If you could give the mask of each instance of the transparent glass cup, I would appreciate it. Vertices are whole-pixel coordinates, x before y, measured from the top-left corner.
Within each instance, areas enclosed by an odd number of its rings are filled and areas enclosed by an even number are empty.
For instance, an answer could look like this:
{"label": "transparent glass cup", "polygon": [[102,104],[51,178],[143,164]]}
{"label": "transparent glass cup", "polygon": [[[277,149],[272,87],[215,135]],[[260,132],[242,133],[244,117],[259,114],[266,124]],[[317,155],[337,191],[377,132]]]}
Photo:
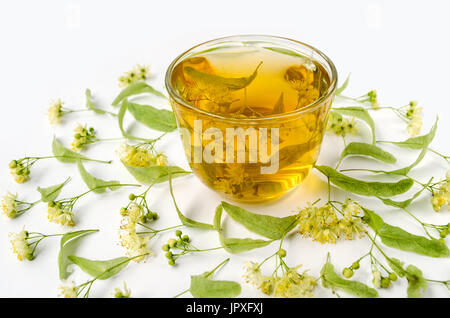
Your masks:
{"label": "transparent glass cup", "polygon": [[[278,198],[301,183],[308,175],[318,157],[326,125],[327,116],[336,91],[337,73],[334,65],[328,57],[318,50],[306,44],[286,38],[258,35],[244,35],[217,39],[200,44],[183,53],[172,62],[167,71],[165,81],[171,104],[176,117],[187,159],[194,174],[206,185],[229,199],[242,202],[261,202]],[[197,63],[198,69],[202,70],[204,59],[199,57],[208,52],[241,48],[247,50],[251,49],[262,50],[270,49],[283,55],[297,56],[307,63],[314,63],[324,75],[325,89],[317,98],[297,109],[285,112],[256,117],[238,117],[221,112],[202,108],[186,98],[183,85],[198,85],[186,76],[187,66]],[[217,79],[212,76],[206,75],[201,79],[215,89],[215,84],[235,89],[238,80],[217,83]],[[180,72],[184,73],[183,78],[186,82],[180,80]]]}

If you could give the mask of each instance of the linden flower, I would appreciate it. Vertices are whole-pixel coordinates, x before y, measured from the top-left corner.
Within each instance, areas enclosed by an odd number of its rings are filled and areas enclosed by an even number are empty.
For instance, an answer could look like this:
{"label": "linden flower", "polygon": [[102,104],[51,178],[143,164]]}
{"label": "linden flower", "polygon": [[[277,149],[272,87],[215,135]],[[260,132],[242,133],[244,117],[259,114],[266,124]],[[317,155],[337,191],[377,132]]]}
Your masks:
{"label": "linden flower", "polygon": [[419,107],[417,102],[415,101],[411,101],[405,114],[405,116],[409,121],[408,125],[407,126],[407,131],[411,137],[413,137],[419,134],[422,128],[423,121],[422,120],[422,107]]}
{"label": "linden flower", "polygon": [[163,154],[154,154],[150,151],[144,147],[133,146],[126,144],[122,144],[118,150],[118,154],[122,162],[128,165],[135,167],[142,167],[155,166],[155,165],[159,166],[163,166],[167,164],[167,157]]}
{"label": "linden flower", "polygon": [[378,269],[374,269],[372,270],[373,278],[372,282],[375,288],[380,288],[381,286],[381,273]]}
{"label": "linden flower", "polygon": [[69,209],[63,209],[57,205],[54,205],[50,203],[48,207],[47,214],[47,219],[51,222],[65,226],[75,226],[74,216],[73,212]]}
{"label": "linden flower", "polygon": [[431,200],[432,205],[434,210],[437,212],[439,212],[443,206],[448,206],[448,207],[450,211],[450,170],[446,175],[446,179],[442,181],[440,185],[438,190],[433,192],[433,196]]}
{"label": "linden flower", "polygon": [[114,293],[113,294],[114,298],[130,298],[131,292],[131,290],[127,288],[126,282],[124,282],[123,285],[123,292],[121,289],[117,288],[114,289]]}
{"label": "linden flower", "polygon": [[[141,216],[141,208],[138,206],[133,204],[127,209],[127,213],[125,215],[122,219],[121,224],[119,230],[120,244],[126,249],[126,252],[129,257],[134,257],[145,254],[153,254],[147,247],[147,243],[151,237],[145,236],[141,236],[137,234],[136,227],[137,226]],[[143,260],[145,256],[133,258],[134,261],[139,262]]]}
{"label": "linden flower", "polygon": [[301,275],[297,273],[296,268],[292,268],[284,273],[282,277],[276,280],[274,290],[274,296],[280,298],[310,298],[314,296],[312,292],[316,285],[316,279],[313,277],[304,273]]}
{"label": "linden flower", "polygon": [[407,126],[407,130],[408,134],[412,137],[417,136],[420,132],[422,128],[423,122],[422,123],[422,118],[418,116],[414,116],[409,122]]}
{"label": "linden flower", "polygon": [[333,113],[330,113],[329,116],[327,123],[327,131],[339,136],[344,136],[348,134],[356,135],[358,131],[358,128],[355,122],[355,120],[353,117],[350,121],[346,118],[342,118],[341,116],[333,115]]}
{"label": "linden flower", "polygon": [[74,284],[76,283],[72,281],[67,284],[68,285],[63,285],[59,286],[59,292],[60,290],[59,296],[65,298],[77,298],[78,296],[78,287]]}
{"label": "linden flower", "polygon": [[298,221],[299,225],[299,233],[313,238],[321,243],[336,243],[337,235],[338,220],[334,211],[328,204],[320,208],[309,205],[309,206],[301,210]]}
{"label": "linden flower", "polygon": [[72,143],[72,150],[75,151],[80,151],[88,144],[96,141],[95,133],[94,128],[90,127],[88,130],[86,127],[79,124],[75,129],[74,139]]}
{"label": "linden flower", "polygon": [[32,260],[34,257],[33,255],[33,251],[29,243],[28,244],[28,239],[29,235],[27,231],[23,230],[21,232],[17,233],[10,233],[9,235],[11,239],[11,242],[13,253],[17,255],[17,258],[20,262],[24,259]]}
{"label": "linden flower", "polygon": [[12,194],[11,192],[7,191],[6,195],[3,197],[2,201],[1,206],[3,213],[4,214],[9,218],[15,218],[17,215],[18,209],[18,205],[16,200],[17,198],[17,194]]}
{"label": "linden flower", "polygon": [[367,93],[368,99],[373,109],[379,109],[379,104],[377,100],[377,91],[375,90],[373,90]]}
{"label": "linden flower", "polygon": [[64,102],[59,99],[55,101],[52,101],[49,108],[48,109],[48,117],[50,124],[55,125],[60,124],[61,120],[61,118],[63,115],[63,111],[62,109]]}
{"label": "linden flower", "polygon": [[252,262],[245,262],[245,272],[243,276],[245,282],[257,287],[260,287],[263,281],[263,279],[260,268],[258,263]]}
{"label": "linden flower", "polygon": [[30,178],[30,172],[29,168],[24,166],[22,162],[19,161],[21,160],[12,160],[9,164],[10,172],[14,179],[16,183],[23,183],[29,180]]}
{"label": "linden flower", "polygon": [[335,211],[330,205],[326,205],[319,208],[309,205],[300,211],[298,219],[298,229],[299,233],[305,236],[310,237],[321,243],[336,243],[338,238],[344,238],[348,240],[352,240],[356,237],[362,237],[366,232],[363,224],[361,220],[357,215],[362,211],[361,207],[353,201],[347,198],[342,207],[344,215],[343,219],[338,219]]}
{"label": "linden flower", "polygon": [[133,69],[127,72],[123,75],[119,77],[119,87],[125,87],[131,84],[142,80],[146,80],[150,75],[150,67],[147,65],[136,65]]}
{"label": "linden flower", "polygon": [[297,108],[303,106],[313,103],[319,96],[319,90],[314,87],[314,75],[315,65],[312,63],[307,63],[303,65],[292,66],[287,69],[284,75],[284,78],[289,84],[293,89],[298,91],[298,97]]}

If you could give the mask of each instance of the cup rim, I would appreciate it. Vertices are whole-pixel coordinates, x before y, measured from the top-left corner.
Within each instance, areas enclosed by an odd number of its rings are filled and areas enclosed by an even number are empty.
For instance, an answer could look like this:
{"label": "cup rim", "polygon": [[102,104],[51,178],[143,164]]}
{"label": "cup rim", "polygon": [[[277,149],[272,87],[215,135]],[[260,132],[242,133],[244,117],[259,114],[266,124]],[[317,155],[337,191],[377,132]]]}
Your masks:
{"label": "cup rim", "polygon": [[[314,111],[321,106],[322,102],[330,97],[336,90],[338,75],[334,64],[329,57],[315,47],[305,43],[285,37],[257,34],[246,34],[244,35],[235,35],[217,38],[203,42],[194,46],[177,56],[171,63],[166,71],[165,80],[165,86],[171,98],[172,98],[178,103],[203,115],[216,118],[217,119],[230,121],[249,122],[273,120],[297,115]],[[230,117],[221,115],[201,109],[185,101],[172,86],[171,81],[171,75],[176,65],[188,54],[196,48],[215,42],[237,39],[243,39],[241,38],[272,39],[286,41],[309,48],[323,58],[330,68],[330,85],[326,93],[312,103],[301,108],[290,112],[263,117],[251,118],[242,118]]]}

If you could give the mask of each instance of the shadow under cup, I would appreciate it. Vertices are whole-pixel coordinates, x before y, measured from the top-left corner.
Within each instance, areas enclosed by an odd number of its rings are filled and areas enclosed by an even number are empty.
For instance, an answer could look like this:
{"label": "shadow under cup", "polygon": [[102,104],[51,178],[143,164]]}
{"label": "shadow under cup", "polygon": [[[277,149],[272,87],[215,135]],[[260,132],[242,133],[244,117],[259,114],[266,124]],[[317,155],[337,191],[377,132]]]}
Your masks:
{"label": "shadow under cup", "polygon": [[[169,93],[171,104],[176,117],[186,156],[193,173],[207,186],[232,200],[244,202],[260,202],[278,198],[295,187],[306,178],[318,157],[326,125],[327,116],[336,90],[337,75],[333,63],[322,53],[309,45],[288,39],[269,36],[250,35],[229,37],[213,40],[196,46],[177,57],[169,67],[166,76],[166,87]],[[284,78],[290,79],[290,69],[299,70],[298,74],[292,71],[295,87],[301,87],[308,79],[307,69],[315,70],[311,74],[311,85],[318,83],[317,74],[320,74],[321,92],[311,100],[305,100],[305,91],[310,93],[309,88],[298,92],[298,103],[291,108],[285,109],[282,102],[289,97],[284,93],[278,96],[263,95],[270,90],[261,89],[261,94],[257,93],[261,106],[256,102],[248,106],[242,102],[252,90],[252,86],[265,84],[272,87]],[[268,62],[263,60],[256,69],[245,76],[232,75],[225,77],[223,73],[217,74],[207,57],[216,58],[217,53],[225,54],[232,67],[234,57],[239,64],[242,55],[239,50],[247,54],[254,52],[272,59]],[[226,92],[240,95],[236,102],[222,103],[210,97],[210,91],[221,92],[226,99]],[[268,69],[272,66],[283,68],[284,63],[292,61],[293,66],[280,70],[280,74],[274,73],[273,82],[271,77],[264,77],[264,68]],[[277,101],[269,113],[258,113],[262,104],[268,104],[268,99]],[[255,63],[248,62],[254,70]],[[282,110],[274,111],[282,105]],[[239,110],[230,112],[233,107]],[[207,105],[202,100],[208,100]]]}

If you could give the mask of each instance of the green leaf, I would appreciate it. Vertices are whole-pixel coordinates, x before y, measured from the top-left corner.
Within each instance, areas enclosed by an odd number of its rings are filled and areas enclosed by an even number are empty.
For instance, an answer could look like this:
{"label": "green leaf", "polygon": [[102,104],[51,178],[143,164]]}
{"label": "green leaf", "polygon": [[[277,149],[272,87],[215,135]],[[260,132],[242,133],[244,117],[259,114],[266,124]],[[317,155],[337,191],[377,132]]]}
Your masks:
{"label": "green leaf", "polygon": [[327,261],[322,268],[321,273],[322,284],[324,288],[339,289],[346,293],[359,297],[368,298],[378,298],[378,293],[375,289],[371,288],[364,284],[358,281],[348,280],[341,277],[334,271],[334,266],[327,259]]}
{"label": "green leaf", "polygon": [[427,184],[422,187],[422,189],[417,192],[410,198],[406,200],[400,201],[396,201],[386,198],[379,198],[385,205],[389,205],[395,207],[403,209],[409,206],[416,198],[420,196],[420,195],[427,187],[431,182],[432,180],[431,178],[430,180]]}
{"label": "green leaf", "polygon": [[425,155],[428,149],[429,144],[431,143],[434,138],[437,128],[438,118],[436,118],[436,120],[433,126],[428,134],[424,136],[423,141],[423,146],[422,150],[416,160],[410,165],[401,169],[394,170],[388,172],[389,174],[406,175],[416,166],[421,162]]}
{"label": "green leaf", "polygon": [[260,62],[254,71],[251,75],[247,77],[233,78],[228,78],[212,74],[202,72],[192,67],[188,66],[184,68],[184,72],[188,75],[195,81],[197,85],[204,87],[215,87],[227,89],[233,91],[242,89],[249,85],[253,81],[262,62]]}
{"label": "green leaf", "polygon": [[178,207],[173,193],[172,181],[172,177],[173,176],[169,175],[169,181],[170,193],[176,210],[179,218],[183,225],[193,227],[210,230],[215,230],[214,226],[210,224],[199,222],[184,216]]}
{"label": "green leaf", "polygon": [[150,184],[166,182],[169,178],[169,175],[172,175],[172,179],[183,176],[192,173],[177,166],[160,166],[138,167],[134,167],[126,164],[122,162],[126,168],[133,176],[138,182],[146,184]]}
{"label": "green leaf", "polygon": [[376,146],[376,145],[366,143],[356,142],[350,142],[343,151],[341,155],[341,159],[347,156],[353,155],[368,156],[386,163],[395,163],[397,160],[393,155]]}
{"label": "green leaf", "polygon": [[53,154],[56,158],[58,160],[65,163],[74,163],[79,159],[85,160],[89,160],[88,158],[76,152],[70,150],[65,147],[54,137],[52,144],[52,150]]}
{"label": "green leaf", "polygon": [[69,260],[76,265],[82,270],[86,273],[93,277],[101,280],[105,280],[117,274],[125,268],[128,264],[131,259],[126,257],[121,257],[103,261],[95,260],[90,260],[82,257],[72,256],[68,256]]}
{"label": "green leaf", "polygon": [[253,232],[274,240],[280,239],[295,226],[297,217],[296,215],[279,218],[267,215],[262,215],[253,213],[236,206],[223,201],[222,201],[221,205],[230,217],[241,224],[249,230]]}
{"label": "green leaf", "polygon": [[70,177],[63,182],[59,184],[51,186],[45,188],[37,187],[37,191],[41,194],[41,201],[44,202],[48,202],[53,201],[57,198],[61,191],[64,186],[70,181]]}
{"label": "green leaf", "polygon": [[273,114],[281,114],[285,112],[284,99],[284,93],[281,93],[279,98],[273,109]]}
{"label": "green leaf", "polygon": [[404,263],[399,260],[395,258],[386,258],[390,267],[401,277],[406,277],[408,281],[408,285],[407,294],[409,298],[418,298],[422,297],[421,292],[427,290],[427,280],[423,278],[422,273],[420,269],[413,265],[409,265],[405,270],[404,267]]}
{"label": "green leaf", "polygon": [[388,264],[395,273],[400,277],[404,277],[406,272],[405,271],[403,268],[404,264],[403,262],[395,258],[387,258],[387,262]]}
{"label": "green leaf", "polygon": [[93,192],[98,193],[102,193],[106,192],[107,187],[111,190],[115,190],[119,187],[121,186],[119,181],[105,181],[101,179],[95,177],[90,174],[84,167],[80,160],[78,160],[77,163],[78,169],[81,176],[83,180],[90,190],[95,189]]}
{"label": "green leaf", "polygon": [[372,134],[372,144],[376,144],[375,128],[375,124],[372,118],[367,110],[361,107],[343,107],[339,108],[333,108],[333,111],[338,113],[342,115],[351,116],[355,117],[366,122],[369,126],[371,130]]}
{"label": "green leaf", "polygon": [[333,168],[326,166],[315,166],[315,168],[328,177],[329,181],[340,188],[349,192],[366,196],[389,197],[403,193],[409,190],[413,184],[412,180],[408,178],[402,179],[397,182],[388,183],[380,182],[368,182],[349,177],[338,172]]}
{"label": "green leaf", "polygon": [[216,209],[214,220],[214,227],[219,235],[219,240],[221,244],[227,252],[232,253],[239,253],[248,251],[254,249],[263,247],[273,242],[273,241],[262,240],[258,239],[244,238],[228,238],[224,237],[221,222],[222,211],[223,211],[222,205],[219,205]]}
{"label": "green leaf", "polygon": [[406,275],[408,281],[408,285],[407,294],[409,298],[419,298],[423,295],[421,295],[421,291],[425,291],[427,288],[427,283],[426,279],[424,279],[422,275],[422,271],[420,269],[413,265],[409,265],[406,269],[407,274]]}
{"label": "green leaf", "polygon": [[338,88],[337,89],[335,93],[335,95],[340,95],[347,87],[350,79],[350,75],[349,73],[344,83]]}
{"label": "green leaf", "polygon": [[195,275],[191,276],[190,292],[194,298],[233,298],[239,296],[241,292],[241,285],[233,281],[215,280],[211,280],[204,274],[200,275]]}
{"label": "green leaf", "polygon": [[90,89],[86,89],[85,93],[86,99],[86,105],[87,109],[91,110],[98,114],[106,114],[107,112],[98,108],[96,108],[92,100],[91,92]]}
{"label": "green leaf", "polygon": [[276,47],[262,47],[265,49],[269,50],[283,54],[292,56],[305,58],[306,56],[299,53],[295,51],[289,49]]}
{"label": "green leaf", "polygon": [[437,239],[428,239],[425,237],[412,234],[398,227],[390,225],[384,222],[381,217],[374,212],[364,208],[364,214],[363,221],[367,223],[375,232],[380,238],[383,244],[387,246],[405,251],[408,251],[431,257],[446,257],[450,256],[450,251],[446,245]]}
{"label": "green leaf", "polygon": [[158,91],[146,83],[144,82],[138,82],[131,84],[122,90],[118,96],[116,97],[112,103],[113,106],[117,106],[122,100],[131,96],[140,94],[145,93],[150,93],[159,97],[166,98],[167,98],[164,94]]}
{"label": "green leaf", "polygon": [[144,124],[148,127],[159,131],[168,132],[174,131],[177,127],[176,119],[172,111],[162,109],[158,109],[151,106],[132,103],[128,103],[128,109],[133,116],[134,116],[136,120]]}
{"label": "green leaf", "polygon": [[434,137],[433,128],[429,133],[421,136],[413,137],[409,138],[404,141],[400,142],[387,142],[393,144],[400,147],[412,149],[422,149],[430,144]]}
{"label": "green leaf", "polygon": [[72,232],[69,232],[63,235],[60,242],[60,250],[58,256],[58,260],[59,276],[61,280],[65,279],[72,273],[68,271],[68,266],[72,263],[69,259],[68,256],[72,254],[76,247],[77,241],[80,238],[86,235],[90,234],[94,232],[98,232],[100,230],[95,229],[93,230],[84,230]]}

